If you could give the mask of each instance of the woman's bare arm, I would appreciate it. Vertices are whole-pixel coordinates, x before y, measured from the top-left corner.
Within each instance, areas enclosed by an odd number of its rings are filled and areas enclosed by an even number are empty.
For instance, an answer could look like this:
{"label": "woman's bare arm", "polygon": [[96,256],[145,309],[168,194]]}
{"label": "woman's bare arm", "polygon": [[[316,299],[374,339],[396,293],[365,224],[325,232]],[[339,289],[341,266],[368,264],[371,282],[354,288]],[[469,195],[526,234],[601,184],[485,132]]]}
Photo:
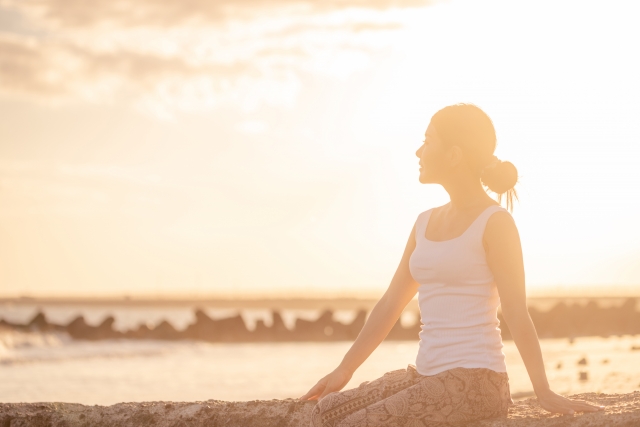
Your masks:
{"label": "woman's bare arm", "polygon": [[523,260],[520,238],[517,228],[511,216],[504,212],[498,212],[489,219],[484,235],[484,243],[488,264],[494,276],[500,297],[502,313],[527,370],[535,392],[542,407],[551,412],[573,413],[575,411],[594,411],[600,408],[581,401],[570,400],[559,395],[550,390],[546,375],[541,351],[536,331],[527,309]]}
{"label": "woman's bare arm", "polygon": [[388,334],[406,306],[416,293],[419,285],[413,279],[409,270],[409,259],[415,247],[415,226],[414,226],[405,248],[402,258],[387,290],[372,310],[363,328],[338,367],[331,373],[324,377],[301,398],[301,400],[312,400],[319,399],[332,392],[341,390],[348,382],[355,371],[370,355],[384,339]]}

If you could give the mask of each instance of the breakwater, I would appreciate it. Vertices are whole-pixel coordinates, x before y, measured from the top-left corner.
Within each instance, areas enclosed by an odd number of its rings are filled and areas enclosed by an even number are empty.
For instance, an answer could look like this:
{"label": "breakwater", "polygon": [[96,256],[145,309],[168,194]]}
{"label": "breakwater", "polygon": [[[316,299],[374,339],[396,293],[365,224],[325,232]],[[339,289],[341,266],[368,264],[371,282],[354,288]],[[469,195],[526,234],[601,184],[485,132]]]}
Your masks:
{"label": "breakwater", "polygon": [[[355,339],[365,323],[367,312],[361,309],[350,323],[343,323],[335,320],[332,310],[325,310],[314,320],[296,319],[292,329],[286,326],[279,311],[272,311],[272,322],[268,325],[262,320],[258,320],[254,329],[250,330],[240,314],[214,320],[201,309],[195,309],[195,320],[185,328],[178,330],[165,319],[153,327],[145,324],[123,331],[114,329],[114,316],[107,316],[97,325],[89,325],[81,315],[64,325],[50,322],[42,311],[25,323],[14,323],[0,319],[0,326],[27,331],[56,331],[65,332],[75,339],[89,340],[120,339],[195,340],[213,342],[250,342],[349,341]],[[600,307],[595,299],[582,304],[560,302],[545,311],[530,306],[528,310],[540,338],[552,338],[590,336],[633,335],[640,333],[640,311],[636,308],[637,302],[635,298],[628,298],[618,306]],[[398,320],[388,335],[386,340],[416,340],[421,326],[419,322],[406,327]],[[498,313],[503,340],[511,340],[511,334],[502,314]]]}

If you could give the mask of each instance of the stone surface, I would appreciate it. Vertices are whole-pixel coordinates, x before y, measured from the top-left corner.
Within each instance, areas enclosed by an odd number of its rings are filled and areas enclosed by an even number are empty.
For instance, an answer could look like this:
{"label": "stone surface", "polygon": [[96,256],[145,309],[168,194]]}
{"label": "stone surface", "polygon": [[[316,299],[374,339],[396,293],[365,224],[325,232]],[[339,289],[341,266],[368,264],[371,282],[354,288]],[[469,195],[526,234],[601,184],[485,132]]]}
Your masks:
{"label": "stone surface", "polygon": [[[140,427],[144,426],[173,427],[205,427],[304,427],[308,425],[310,413],[316,402],[302,402],[291,399],[281,400],[237,402],[211,401],[189,403],[175,402],[122,403],[111,406],[90,406],[68,403],[10,403],[0,404],[0,427],[34,426],[39,427],[94,427]],[[640,391],[628,394],[614,394],[588,393],[569,396],[573,399],[585,400],[594,404],[607,406],[604,412],[586,413],[577,413],[573,416],[549,413],[542,409],[535,398],[518,401],[511,407],[508,419],[485,420],[469,424],[468,427],[537,427],[566,426],[579,427],[640,426]]]}

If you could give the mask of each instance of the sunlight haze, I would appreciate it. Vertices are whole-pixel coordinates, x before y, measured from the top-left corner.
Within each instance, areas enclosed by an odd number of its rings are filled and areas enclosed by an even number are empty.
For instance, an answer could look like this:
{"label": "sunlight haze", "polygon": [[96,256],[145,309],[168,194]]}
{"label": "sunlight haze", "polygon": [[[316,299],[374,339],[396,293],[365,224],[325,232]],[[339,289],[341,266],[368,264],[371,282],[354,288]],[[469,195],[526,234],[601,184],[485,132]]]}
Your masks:
{"label": "sunlight haze", "polygon": [[418,150],[431,115],[447,104],[471,101],[492,117],[498,136],[497,157],[513,162],[520,174],[514,217],[521,233],[529,291],[587,286],[591,289],[640,288],[640,228],[637,224],[640,177],[640,77],[638,6],[631,1],[483,1],[355,0],[319,2],[275,0],[168,3],[153,0],[72,2],[49,0],[0,0],[0,296],[37,295],[197,295],[250,296],[378,295],[388,286],[418,213],[449,201],[443,188],[418,183]]}

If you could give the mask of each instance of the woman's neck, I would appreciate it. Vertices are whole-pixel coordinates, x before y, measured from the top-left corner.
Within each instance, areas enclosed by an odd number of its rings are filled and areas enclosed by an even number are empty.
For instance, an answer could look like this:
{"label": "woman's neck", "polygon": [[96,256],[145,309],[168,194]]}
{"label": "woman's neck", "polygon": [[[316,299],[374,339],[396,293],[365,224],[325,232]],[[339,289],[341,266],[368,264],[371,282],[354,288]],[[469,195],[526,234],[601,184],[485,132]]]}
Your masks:
{"label": "woman's neck", "polygon": [[480,205],[484,205],[493,200],[488,195],[484,189],[479,179],[477,180],[460,180],[460,181],[442,184],[449,195],[451,201],[450,204],[450,208],[455,211],[464,211],[473,210]]}

